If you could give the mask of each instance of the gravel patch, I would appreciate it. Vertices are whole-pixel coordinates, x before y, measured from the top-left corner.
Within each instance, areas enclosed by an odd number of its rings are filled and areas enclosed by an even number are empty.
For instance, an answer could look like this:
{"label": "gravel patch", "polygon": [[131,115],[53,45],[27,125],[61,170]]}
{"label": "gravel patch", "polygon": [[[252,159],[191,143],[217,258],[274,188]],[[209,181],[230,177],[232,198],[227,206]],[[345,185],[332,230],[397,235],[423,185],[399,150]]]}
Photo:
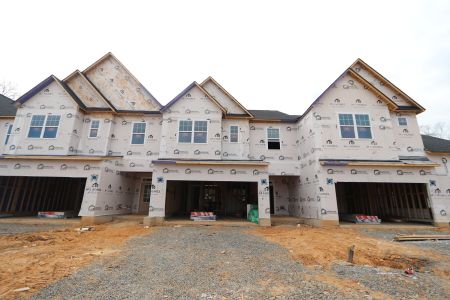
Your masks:
{"label": "gravel patch", "polygon": [[245,229],[237,228],[207,226],[209,227],[159,227],[150,235],[132,239],[120,256],[107,258],[85,267],[72,275],[53,284],[34,295],[31,299],[47,299],[51,298],[72,299],[98,298],[121,299],[273,299],[363,299],[362,293],[344,294],[332,286],[323,282],[312,280],[307,276],[311,271],[291,259],[287,250],[279,245],[267,241],[260,237],[245,233]]}
{"label": "gravel patch", "polygon": [[53,230],[60,229],[61,229],[68,226],[65,224],[30,224],[10,223],[0,223],[0,236],[6,236],[24,233],[28,233]]}
{"label": "gravel patch", "polygon": [[367,287],[398,299],[415,299],[419,298],[426,299],[449,299],[449,283],[443,279],[429,273],[420,273],[416,272],[413,277],[408,277],[403,275],[403,270],[392,269],[388,268],[376,268],[368,266],[341,264],[335,264],[332,268],[339,278],[351,279],[356,280],[361,284]]}

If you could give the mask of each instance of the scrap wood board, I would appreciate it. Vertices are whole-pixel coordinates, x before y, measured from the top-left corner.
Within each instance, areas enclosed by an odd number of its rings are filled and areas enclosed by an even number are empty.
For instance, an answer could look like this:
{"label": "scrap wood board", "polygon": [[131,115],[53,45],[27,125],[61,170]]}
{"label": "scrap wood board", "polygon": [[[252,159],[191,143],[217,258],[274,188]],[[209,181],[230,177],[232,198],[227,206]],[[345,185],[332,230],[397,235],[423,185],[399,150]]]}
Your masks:
{"label": "scrap wood board", "polygon": [[450,235],[399,235],[394,238],[395,241],[413,241],[432,240],[450,240]]}

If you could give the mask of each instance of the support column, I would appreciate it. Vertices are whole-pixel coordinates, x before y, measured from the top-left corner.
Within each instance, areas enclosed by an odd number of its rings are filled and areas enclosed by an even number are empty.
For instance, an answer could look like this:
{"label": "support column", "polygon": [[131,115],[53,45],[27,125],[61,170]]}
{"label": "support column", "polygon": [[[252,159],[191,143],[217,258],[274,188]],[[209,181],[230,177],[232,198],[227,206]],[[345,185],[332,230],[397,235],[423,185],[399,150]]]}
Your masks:
{"label": "support column", "polygon": [[268,176],[264,176],[266,177],[261,177],[259,181],[258,182],[258,205],[259,225],[262,226],[271,226],[270,213],[270,193],[269,180]]}
{"label": "support column", "polygon": [[167,187],[167,182],[165,177],[155,173],[152,177],[151,196],[149,207],[149,215],[144,218],[144,225],[150,226],[161,225],[163,224],[165,216],[166,191]]}

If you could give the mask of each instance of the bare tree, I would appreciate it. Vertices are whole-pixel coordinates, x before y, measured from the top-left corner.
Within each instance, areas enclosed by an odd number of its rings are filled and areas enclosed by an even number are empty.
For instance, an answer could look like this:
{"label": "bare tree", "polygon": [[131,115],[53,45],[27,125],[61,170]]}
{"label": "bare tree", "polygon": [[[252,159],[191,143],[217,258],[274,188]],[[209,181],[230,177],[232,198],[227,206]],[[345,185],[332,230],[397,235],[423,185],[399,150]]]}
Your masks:
{"label": "bare tree", "polygon": [[432,125],[428,125],[430,124],[420,126],[420,131],[422,134],[429,135],[440,138],[449,139],[450,139],[450,127],[444,122],[437,122]]}
{"label": "bare tree", "polygon": [[0,94],[12,99],[15,100],[18,94],[16,85],[9,81],[4,81],[0,82]]}

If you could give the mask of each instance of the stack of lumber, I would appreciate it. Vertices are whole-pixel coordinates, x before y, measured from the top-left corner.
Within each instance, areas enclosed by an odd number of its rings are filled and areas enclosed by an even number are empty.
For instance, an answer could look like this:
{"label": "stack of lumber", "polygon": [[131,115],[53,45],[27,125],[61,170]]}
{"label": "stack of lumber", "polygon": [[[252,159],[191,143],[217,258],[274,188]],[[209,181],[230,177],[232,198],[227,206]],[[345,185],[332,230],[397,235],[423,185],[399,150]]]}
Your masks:
{"label": "stack of lumber", "polygon": [[434,240],[450,240],[450,234],[443,235],[425,234],[415,234],[411,235],[398,235],[393,239],[396,241],[415,241]]}

